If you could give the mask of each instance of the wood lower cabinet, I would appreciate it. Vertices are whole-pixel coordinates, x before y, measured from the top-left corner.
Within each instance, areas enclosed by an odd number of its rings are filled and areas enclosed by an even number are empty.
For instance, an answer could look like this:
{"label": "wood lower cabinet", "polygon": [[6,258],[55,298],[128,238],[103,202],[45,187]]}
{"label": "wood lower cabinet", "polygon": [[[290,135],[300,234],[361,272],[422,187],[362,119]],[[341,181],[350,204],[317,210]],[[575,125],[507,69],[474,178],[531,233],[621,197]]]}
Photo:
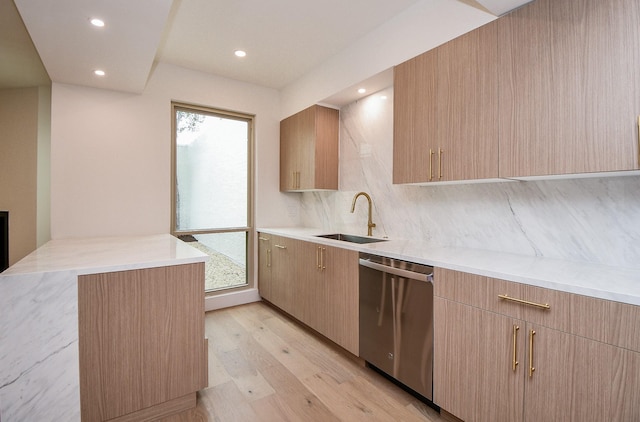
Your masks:
{"label": "wood lower cabinet", "polygon": [[[358,303],[358,252],[279,236],[260,234],[260,237],[268,238],[272,249],[270,261],[270,272],[264,274],[260,271],[260,276],[267,276],[265,283],[268,287],[260,287],[260,293],[263,298],[352,353],[358,355],[359,344]],[[259,285],[263,286],[263,279],[259,277]],[[266,240],[260,246],[267,245]]]}
{"label": "wood lower cabinet", "polygon": [[284,192],[289,191],[322,190],[338,190],[339,115],[339,111],[335,109],[314,105],[281,121],[280,126],[280,190]]}
{"label": "wood lower cabinet", "polygon": [[417,183],[497,178],[498,173],[497,44],[497,25],[492,22],[399,65],[394,68],[394,140],[393,183]]}
{"label": "wood lower cabinet", "polygon": [[522,421],[524,388],[521,368],[524,364],[524,341],[516,343],[516,353],[520,358],[515,372],[513,368],[513,326],[519,327],[518,331],[525,331],[524,322],[439,297],[434,297],[434,402],[450,413],[465,421],[500,421],[517,422]]}
{"label": "wood lower cabinet", "polygon": [[196,406],[196,391],[207,387],[207,343],[204,336],[204,263],[191,264],[80,276],[78,282],[79,350],[81,414],[83,421],[138,420],[153,420]]}
{"label": "wood lower cabinet", "polygon": [[640,111],[640,3],[636,0],[537,0],[498,19],[499,106],[500,177],[518,177],[629,170],[639,170],[638,119]]}
{"label": "wood lower cabinet", "polygon": [[[450,413],[466,421],[612,421],[640,420],[640,409],[636,405],[640,396],[639,353],[626,333],[620,333],[619,315],[634,315],[627,305],[493,279],[485,277],[437,268],[435,273],[434,402]],[[551,306],[548,310],[498,299],[511,286],[509,296]],[[585,328],[598,318],[606,322],[608,330]],[[616,332],[611,344],[601,341],[609,330]],[[640,321],[639,317],[634,324],[622,323],[623,331],[632,330]]]}

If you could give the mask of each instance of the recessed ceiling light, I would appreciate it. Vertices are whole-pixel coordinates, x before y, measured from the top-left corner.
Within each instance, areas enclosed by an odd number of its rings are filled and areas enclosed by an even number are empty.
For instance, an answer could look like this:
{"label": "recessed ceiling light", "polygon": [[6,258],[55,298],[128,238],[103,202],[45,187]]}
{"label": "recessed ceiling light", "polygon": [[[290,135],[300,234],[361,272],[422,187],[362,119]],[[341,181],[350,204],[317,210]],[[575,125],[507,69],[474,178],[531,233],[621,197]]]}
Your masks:
{"label": "recessed ceiling light", "polygon": [[360,88],[359,90],[358,88],[358,93],[363,94],[367,91],[366,90],[365,88]]}
{"label": "recessed ceiling light", "polygon": [[105,26],[105,22],[103,20],[96,18],[92,18],[90,21],[91,24],[97,27],[103,27]]}
{"label": "recessed ceiling light", "polygon": [[105,76],[105,72],[103,70],[99,70],[99,69],[94,71],[94,74],[98,76]]}
{"label": "recessed ceiling light", "polygon": [[245,51],[241,50],[237,50],[233,53],[238,57],[244,57],[248,54]]}

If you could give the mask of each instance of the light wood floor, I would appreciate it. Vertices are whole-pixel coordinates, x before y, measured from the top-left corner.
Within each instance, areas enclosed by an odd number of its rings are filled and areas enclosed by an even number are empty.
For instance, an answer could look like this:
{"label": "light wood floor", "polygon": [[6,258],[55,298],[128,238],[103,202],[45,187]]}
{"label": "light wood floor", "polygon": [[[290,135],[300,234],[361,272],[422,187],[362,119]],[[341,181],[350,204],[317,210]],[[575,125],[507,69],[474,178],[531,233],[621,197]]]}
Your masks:
{"label": "light wood floor", "polygon": [[209,341],[209,387],[198,394],[197,409],[166,419],[162,422],[205,421],[270,421],[394,421],[439,422],[444,420],[436,412],[378,374],[363,366],[361,362],[324,339],[320,338],[271,307],[263,303],[255,303],[206,313],[206,330]]}

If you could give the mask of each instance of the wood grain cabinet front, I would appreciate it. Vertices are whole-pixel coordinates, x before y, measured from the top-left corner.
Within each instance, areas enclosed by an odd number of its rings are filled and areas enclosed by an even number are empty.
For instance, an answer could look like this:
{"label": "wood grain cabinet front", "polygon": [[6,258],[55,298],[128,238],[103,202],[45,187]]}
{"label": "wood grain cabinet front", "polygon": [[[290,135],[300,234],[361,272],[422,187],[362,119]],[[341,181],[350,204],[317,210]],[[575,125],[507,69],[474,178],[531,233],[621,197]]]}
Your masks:
{"label": "wood grain cabinet front", "polygon": [[640,356],[638,345],[633,339],[636,325],[640,323],[638,307],[438,268],[435,271],[434,402],[450,413],[466,421],[534,421],[551,420],[576,421],[619,421],[640,420],[640,410],[636,405],[640,397],[640,379],[638,375]]}
{"label": "wood grain cabinet front", "polygon": [[338,184],[339,115],[339,111],[335,109],[314,105],[281,121],[280,126],[280,190],[284,192],[291,191],[320,190],[338,190]]}
{"label": "wood grain cabinet front", "polygon": [[637,0],[537,0],[498,19],[498,26],[500,177],[519,177],[633,170],[639,169],[638,120],[640,108],[640,4]]}
{"label": "wood grain cabinet front", "polygon": [[196,406],[196,392],[207,387],[207,344],[204,334],[204,263],[190,264],[79,276],[78,284],[79,346],[81,415],[83,421],[155,420]]}
{"label": "wood grain cabinet front", "polygon": [[[359,346],[358,301],[358,252],[280,236],[266,235],[261,236],[270,238],[272,251],[270,260],[271,268],[269,287],[261,287],[260,291],[263,298],[353,354],[358,355]],[[259,285],[264,281],[259,278]]]}
{"label": "wood grain cabinet front", "polygon": [[399,65],[394,68],[394,106],[393,183],[417,183],[497,178],[498,174],[497,67],[497,25],[492,22]]}

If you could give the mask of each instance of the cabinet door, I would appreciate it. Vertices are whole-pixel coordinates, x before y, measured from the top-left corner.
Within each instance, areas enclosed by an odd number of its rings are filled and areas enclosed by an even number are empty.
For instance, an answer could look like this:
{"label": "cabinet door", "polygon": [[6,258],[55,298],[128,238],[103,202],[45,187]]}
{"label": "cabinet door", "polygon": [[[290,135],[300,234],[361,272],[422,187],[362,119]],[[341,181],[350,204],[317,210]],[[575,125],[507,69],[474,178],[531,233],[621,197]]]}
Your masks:
{"label": "cabinet door", "polygon": [[295,141],[296,127],[296,121],[291,117],[280,121],[280,191],[287,191],[295,189],[297,182],[297,171],[299,159],[299,154],[297,142]]}
{"label": "cabinet door", "polygon": [[281,121],[280,128],[280,191],[295,191],[321,189],[328,189],[338,190],[339,110],[315,105]]}
{"label": "cabinet door", "polygon": [[[502,316],[438,297],[434,297],[434,402],[450,413],[468,422],[477,421],[522,421],[524,348],[524,322]],[[513,365],[514,355],[518,362],[514,372]],[[519,328],[514,339],[514,326]]]}
{"label": "cabinet door", "polygon": [[[530,421],[547,421],[554,420],[582,422],[612,420],[610,400],[615,369],[619,369],[621,355],[615,352],[623,350],[602,343],[531,324],[527,328],[527,337],[534,331],[533,344],[527,338],[527,360],[525,364],[527,372],[530,362],[535,369],[532,376],[526,373],[525,390],[525,420]],[[624,383],[617,382],[617,387],[622,387],[622,391],[626,390]],[[633,375],[626,373],[633,379],[637,378],[637,373]]]}
{"label": "cabinet door", "polygon": [[394,129],[393,152],[393,183],[415,183],[432,181],[435,175],[436,158],[432,155],[437,151],[436,130],[436,90],[437,56],[434,52],[430,51],[399,65],[394,68]]}
{"label": "cabinet door", "polygon": [[640,3],[636,0],[536,0],[528,5],[498,19],[498,40],[500,131],[500,177],[510,177],[628,170],[639,169],[637,121],[640,108]]}
{"label": "cabinet door", "polygon": [[272,252],[271,239],[270,235],[259,233],[258,236],[258,287],[260,296],[266,300],[271,301],[271,256]]}
{"label": "cabinet door", "polygon": [[437,139],[438,139],[436,180],[447,181],[498,178],[498,111],[497,38],[497,22],[492,22],[449,42],[436,49],[438,57],[437,88]]}
{"label": "cabinet door", "polygon": [[322,294],[315,299],[324,302],[321,313],[323,323],[321,332],[326,336],[355,355],[359,355],[359,306],[358,302],[359,286],[359,275],[358,252],[339,248],[322,246],[321,266],[322,268],[320,284]]}
{"label": "cabinet door", "polygon": [[293,288],[295,285],[296,272],[292,268],[295,262],[296,244],[290,239],[278,236],[272,236],[271,241],[272,245],[271,252],[271,275],[270,302],[289,313],[292,313],[295,301]]}

